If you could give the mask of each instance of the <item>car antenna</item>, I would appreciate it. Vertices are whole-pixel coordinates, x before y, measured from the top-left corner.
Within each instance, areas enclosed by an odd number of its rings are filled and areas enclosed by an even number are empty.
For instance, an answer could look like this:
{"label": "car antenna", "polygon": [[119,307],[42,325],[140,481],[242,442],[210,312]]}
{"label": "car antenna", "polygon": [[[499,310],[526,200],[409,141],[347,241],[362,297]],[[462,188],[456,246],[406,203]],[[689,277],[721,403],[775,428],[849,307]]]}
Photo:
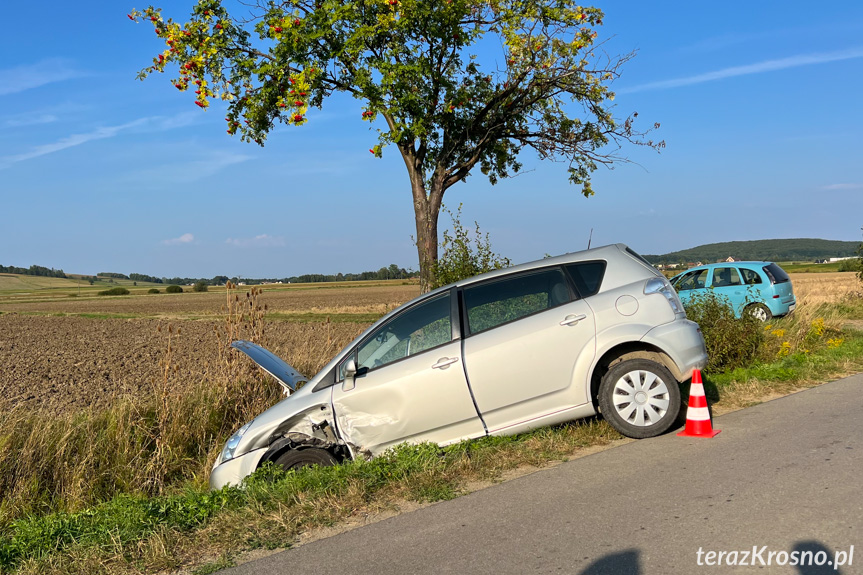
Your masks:
{"label": "car antenna", "polygon": [[588,242],[587,249],[590,249],[592,238],[593,228],[591,228]]}

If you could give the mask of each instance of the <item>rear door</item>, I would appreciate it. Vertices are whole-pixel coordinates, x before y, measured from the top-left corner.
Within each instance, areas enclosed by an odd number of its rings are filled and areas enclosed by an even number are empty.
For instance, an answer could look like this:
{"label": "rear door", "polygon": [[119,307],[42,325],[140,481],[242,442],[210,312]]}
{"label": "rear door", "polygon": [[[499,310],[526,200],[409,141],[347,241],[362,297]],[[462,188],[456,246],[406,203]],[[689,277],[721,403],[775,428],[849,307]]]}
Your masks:
{"label": "rear door", "polygon": [[[572,391],[575,360],[585,350],[592,358],[595,353],[595,324],[593,312],[584,300],[580,299],[561,267],[551,268],[518,274],[465,287],[462,292],[462,303],[465,366],[476,403],[490,433],[572,407],[586,396],[582,388],[576,394]],[[586,382],[574,382],[581,387]]]}
{"label": "rear door", "polygon": [[[485,431],[470,394],[465,377],[458,330],[452,330],[453,294],[449,291],[416,304],[395,316],[362,341],[339,366],[333,391],[333,405],[340,434],[354,449],[377,454],[398,443],[429,441],[443,445],[484,435]],[[344,377],[345,364],[352,359],[357,363],[358,372],[352,383]]]}

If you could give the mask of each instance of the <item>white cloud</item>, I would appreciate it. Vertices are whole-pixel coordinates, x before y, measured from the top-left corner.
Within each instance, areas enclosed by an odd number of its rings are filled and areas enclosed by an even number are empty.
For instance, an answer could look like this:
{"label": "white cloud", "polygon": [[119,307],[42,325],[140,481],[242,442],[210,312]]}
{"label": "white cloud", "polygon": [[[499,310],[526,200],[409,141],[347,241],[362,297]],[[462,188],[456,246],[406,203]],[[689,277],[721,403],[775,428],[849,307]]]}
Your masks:
{"label": "white cloud", "polygon": [[40,61],[36,63],[0,70],[0,96],[17,93],[49,84],[87,75],[74,69],[69,61],[57,58]]}
{"label": "white cloud", "polygon": [[32,114],[22,114],[6,119],[4,125],[8,127],[21,127],[45,124],[56,122],[59,118],[55,114],[39,113],[34,113]]}
{"label": "white cloud", "polygon": [[89,132],[78,134],[74,134],[51,143],[34,147],[26,152],[10,156],[0,157],[0,169],[7,168],[13,164],[32,159],[81,145],[94,140],[111,138],[122,132],[133,129],[140,129],[144,131],[164,131],[188,125],[192,122],[190,114],[185,113],[170,117],[157,116],[141,118],[121,125],[101,127]]}
{"label": "white cloud", "polygon": [[190,160],[174,164],[165,165],[158,168],[158,175],[174,183],[187,183],[197,181],[215,174],[226,167],[253,159],[250,155],[239,154],[219,151],[208,151],[206,159]]}
{"label": "white cloud", "polygon": [[225,243],[235,246],[247,248],[254,247],[284,247],[286,244],[284,237],[280,236],[271,236],[267,234],[256,235],[254,238],[228,238]]}
{"label": "white cloud", "polygon": [[840,183],[824,186],[821,189],[825,191],[850,190],[854,190],[863,189],[863,184],[855,183]]}
{"label": "white cloud", "polygon": [[838,52],[806,54],[781,59],[769,60],[748,65],[732,67],[693,76],[648,83],[616,91],[620,94],[673,88],[719,80],[738,76],[758,74],[802,66],[820,64],[863,57],[863,48],[858,47]]}
{"label": "white cloud", "polygon": [[164,245],[174,245],[187,244],[193,242],[195,237],[190,233],[186,233],[176,238],[161,241]]}

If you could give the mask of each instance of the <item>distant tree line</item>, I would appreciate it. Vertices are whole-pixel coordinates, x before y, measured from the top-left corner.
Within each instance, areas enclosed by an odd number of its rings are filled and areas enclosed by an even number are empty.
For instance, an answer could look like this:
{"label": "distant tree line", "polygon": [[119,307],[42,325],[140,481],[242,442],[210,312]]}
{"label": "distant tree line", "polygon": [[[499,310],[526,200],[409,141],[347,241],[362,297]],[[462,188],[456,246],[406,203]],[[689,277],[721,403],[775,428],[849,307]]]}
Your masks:
{"label": "distant tree line", "polygon": [[12,266],[4,266],[0,265],[0,273],[4,273],[28,275],[48,277],[66,278],[66,276],[62,269],[54,269],[36,265],[32,265],[28,268]]}
{"label": "distant tree line", "polygon": [[131,273],[129,275],[129,279],[136,281],[148,282],[153,283],[164,283],[162,278],[158,278],[153,276],[150,276],[145,274]]}
{"label": "distant tree line", "polygon": [[127,275],[119,273],[107,272],[101,272],[96,275],[100,277],[105,277],[119,279],[131,279]]}
{"label": "distant tree line", "polygon": [[399,267],[395,263],[375,271],[367,271],[358,273],[316,274],[308,274],[279,278],[243,278],[236,276],[218,275],[211,278],[173,277],[158,277],[137,273],[132,273],[127,276],[120,274],[110,274],[100,273],[98,276],[129,279],[139,282],[145,282],[169,285],[190,285],[202,283],[211,286],[220,286],[229,281],[236,285],[241,282],[247,285],[256,285],[272,283],[311,283],[371,280],[404,279],[412,277],[416,273]]}
{"label": "distant tree line", "polygon": [[[235,276],[218,275],[212,278],[166,277],[158,277],[137,273],[125,274],[113,272],[101,272],[91,278],[84,276],[93,284],[99,278],[119,279],[168,285],[190,285],[203,283],[212,286],[224,285],[229,280],[235,284],[243,283],[247,285],[255,285],[280,282],[287,283],[312,283],[371,280],[404,279],[412,277],[417,273],[400,267],[394,264],[375,271],[367,271],[358,273],[318,274],[307,274],[296,276],[280,278],[242,278]],[[66,274],[61,270],[34,265],[27,268],[0,265],[0,273],[20,274],[53,277],[66,278]]]}
{"label": "distant tree line", "polygon": [[653,263],[681,263],[701,261],[707,263],[721,261],[729,257],[741,260],[790,261],[812,261],[834,257],[844,257],[853,256],[857,247],[856,242],[801,238],[780,239],[740,241],[709,244],[661,255],[644,255],[645,259]]}
{"label": "distant tree line", "polygon": [[389,267],[381,268],[377,271],[369,271],[358,273],[351,273],[345,274],[339,273],[334,275],[318,274],[308,274],[290,277],[285,280],[294,283],[308,283],[331,282],[369,280],[402,279],[406,279],[412,277],[416,273],[398,267],[396,264],[391,264]]}

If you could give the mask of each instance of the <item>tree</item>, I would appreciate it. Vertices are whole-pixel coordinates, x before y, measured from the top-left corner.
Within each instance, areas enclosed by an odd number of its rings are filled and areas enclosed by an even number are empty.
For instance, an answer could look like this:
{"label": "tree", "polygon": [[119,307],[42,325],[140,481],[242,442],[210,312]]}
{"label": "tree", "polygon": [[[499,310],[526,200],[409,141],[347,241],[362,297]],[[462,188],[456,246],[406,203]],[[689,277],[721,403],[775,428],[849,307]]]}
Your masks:
{"label": "tree", "polygon": [[599,9],[579,6],[570,0],[298,0],[244,4],[243,19],[232,18],[220,0],[198,0],[187,23],[162,18],[161,10],[152,7],[129,14],[130,20],[149,19],[167,47],[139,75],[140,79],[177,64],[180,73],[172,82],[179,91],[194,90],[196,106],[206,109],[214,97],[227,102],[227,133],[261,145],[277,121],[297,127],[306,124],[309,106],[322,107],[324,100],[335,92],[347,93],[363,103],[361,118],[377,127],[377,142],[369,151],[379,158],[391,144],[399,151],[408,172],[415,214],[416,236],[422,290],[431,286],[438,252],[438,217],[444,193],[478,167],[492,184],[521,170],[519,152],[530,147],[540,158],[567,162],[570,182],[581,186],[585,197],[593,194],[589,175],[599,166],[624,159],[616,154],[625,142],[660,148],[665,144],[644,139],[645,133],[633,130],[634,113],[622,122],[612,117],[610,84],[632,54],[610,58],[595,42],[604,15]]}

